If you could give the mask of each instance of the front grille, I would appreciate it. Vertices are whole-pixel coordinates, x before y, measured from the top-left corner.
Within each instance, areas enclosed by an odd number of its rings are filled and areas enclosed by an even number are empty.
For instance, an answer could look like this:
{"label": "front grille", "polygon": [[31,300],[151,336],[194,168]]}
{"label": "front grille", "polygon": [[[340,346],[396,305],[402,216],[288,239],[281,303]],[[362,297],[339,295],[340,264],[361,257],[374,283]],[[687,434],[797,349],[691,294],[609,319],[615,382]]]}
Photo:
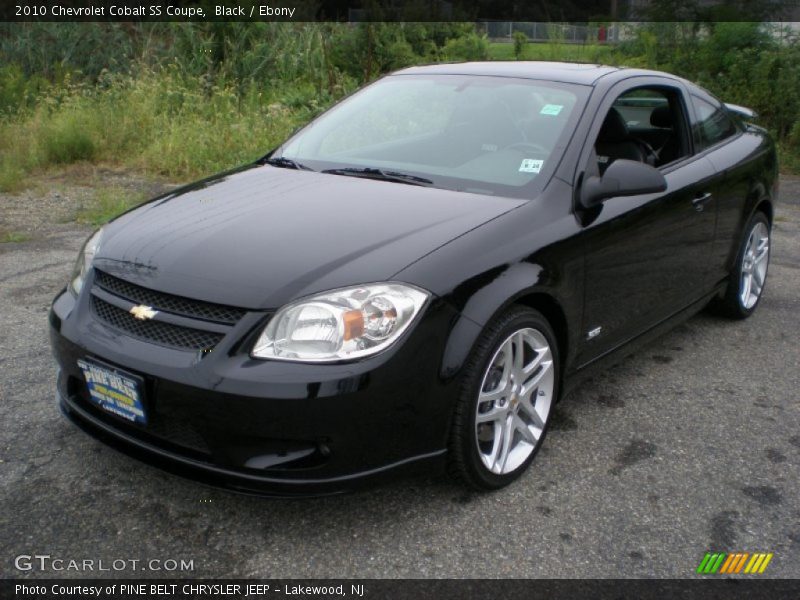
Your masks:
{"label": "front grille", "polygon": [[176,348],[200,350],[211,349],[222,340],[224,334],[174,325],[154,320],[140,320],[133,317],[130,313],[92,295],[92,309],[98,318],[112,326],[125,332],[134,337],[155,343]]}
{"label": "front grille", "polygon": [[159,311],[224,324],[235,324],[247,313],[244,309],[196,300],[161,292],[143,287],[113,276],[100,270],[96,270],[95,283],[106,291],[135,303],[149,306]]}

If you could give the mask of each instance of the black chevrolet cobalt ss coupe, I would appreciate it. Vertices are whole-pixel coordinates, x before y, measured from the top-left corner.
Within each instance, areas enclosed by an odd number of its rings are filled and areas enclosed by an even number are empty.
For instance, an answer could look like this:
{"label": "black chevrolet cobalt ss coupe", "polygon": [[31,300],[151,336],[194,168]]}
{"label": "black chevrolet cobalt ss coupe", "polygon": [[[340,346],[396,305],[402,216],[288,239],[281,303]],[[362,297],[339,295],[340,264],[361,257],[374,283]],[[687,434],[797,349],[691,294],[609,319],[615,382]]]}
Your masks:
{"label": "black chevrolet cobalt ss coupe", "polygon": [[183,187],[126,213],[92,235],[82,249],[69,284],[55,299],[50,316],[52,344],[60,367],[56,392],[63,412],[83,429],[112,445],[167,469],[237,490],[276,495],[337,493],[400,471],[446,465],[472,487],[492,490],[510,483],[527,469],[544,439],[555,402],[589,374],[709,304],[732,318],[747,318],[756,308],[765,286],[777,179],[775,146],[748,109],[724,104],[694,84],[665,73],[578,64],[494,62],[408,68],[377,81],[332,108],[256,163]]}

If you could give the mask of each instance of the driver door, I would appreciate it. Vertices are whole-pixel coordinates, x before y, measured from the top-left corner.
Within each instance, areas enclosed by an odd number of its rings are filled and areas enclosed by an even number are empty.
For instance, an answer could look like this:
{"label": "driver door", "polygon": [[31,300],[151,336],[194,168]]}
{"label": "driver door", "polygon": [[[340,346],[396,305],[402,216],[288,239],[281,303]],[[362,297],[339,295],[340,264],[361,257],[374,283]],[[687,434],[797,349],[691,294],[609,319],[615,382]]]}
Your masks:
{"label": "driver door", "polygon": [[[679,136],[680,148],[668,164],[658,164],[659,158],[651,158],[667,180],[667,188],[665,192],[607,199],[594,215],[590,215],[582,234],[585,257],[585,293],[583,327],[585,342],[579,356],[579,364],[583,365],[609,352],[701,298],[706,292],[709,264],[715,225],[715,209],[710,192],[715,172],[709,160],[691,156],[686,102],[682,89],[665,85],[659,81],[659,85],[634,88],[663,97],[674,114],[672,134]],[[625,112],[619,104],[609,101],[599,112],[590,132],[590,139],[596,140],[608,112],[617,106],[625,119]],[[592,148],[586,157],[584,173],[591,173],[596,167],[592,162],[598,153]],[[614,99],[631,90],[623,90],[608,96]],[[607,152],[615,152],[611,144],[602,148]],[[614,155],[606,157],[607,162],[614,162]]]}

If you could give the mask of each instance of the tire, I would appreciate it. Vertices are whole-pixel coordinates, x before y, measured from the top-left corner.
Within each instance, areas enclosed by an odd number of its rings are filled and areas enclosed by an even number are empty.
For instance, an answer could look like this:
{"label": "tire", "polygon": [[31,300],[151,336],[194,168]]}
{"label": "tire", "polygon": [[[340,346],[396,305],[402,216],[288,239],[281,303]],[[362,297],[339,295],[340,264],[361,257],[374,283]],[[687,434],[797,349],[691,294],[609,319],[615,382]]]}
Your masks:
{"label": "tire", "polygon": [[502,488],[516,479],[528,468],[544,439],[558,392],[559,359],[556,338],[550,325],[540,313],[530,308],[515,306],[489,324],[473,348],[463,374],[450,435],[449,454],[451,472],[472,488],[485,491]]}
{"label": "tire", "polygon": [[767,217],[761,212],[756,212],[751,218],[744,230],[734,267],[731,272],[728,284],[723,296],[712,304],[712,308],[721,315],[735,319],[743,319],[749,317],[756,309],[761,299],[766,282],[770,253],[771,231]]}

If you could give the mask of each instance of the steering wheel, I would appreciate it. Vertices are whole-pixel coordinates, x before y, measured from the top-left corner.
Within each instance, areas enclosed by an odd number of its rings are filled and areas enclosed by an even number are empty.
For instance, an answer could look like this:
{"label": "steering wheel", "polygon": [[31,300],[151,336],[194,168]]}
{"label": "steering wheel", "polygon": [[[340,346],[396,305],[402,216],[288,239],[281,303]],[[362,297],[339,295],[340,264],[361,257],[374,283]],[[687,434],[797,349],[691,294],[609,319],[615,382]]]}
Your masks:
{"label": "steering wheel", "polygon": [[505,147],[504,150],[513,149],[521,149],[526,148],[534,150],[538,154],[549,155],[550,151],[543,146],[535,143],[529,142],[516,142]]}

